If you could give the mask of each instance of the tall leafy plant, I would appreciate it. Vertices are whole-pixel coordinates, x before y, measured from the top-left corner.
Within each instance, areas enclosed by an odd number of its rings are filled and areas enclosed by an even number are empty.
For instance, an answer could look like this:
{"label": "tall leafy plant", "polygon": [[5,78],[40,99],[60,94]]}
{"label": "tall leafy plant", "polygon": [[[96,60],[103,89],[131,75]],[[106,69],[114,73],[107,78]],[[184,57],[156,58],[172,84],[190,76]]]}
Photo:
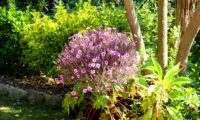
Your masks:
{"label": "tall leafy plant", "polygon": [[[188,90],[182,86],[187,83],[190,83],[191,81],[189,78],[185,77],[178,77],[178,73],[182,70],[179,69],[179,64],[178,64],[171,68],[167,70],[165,74],[164,74],[162,69],[158,62],[153,59],[152,60],[153,65],[149,65],[143,68],[151,71],[151,74],[140,78],[136,81],[136,83],[139,87],[138,92],[142,99],[141,107],[144,113],[145,114],[141,117],[147,119],[164,119],[166,118],[183,120],[183,113],[181,113],[181,109],[178,109],[178,106],[186,107],[177,103],[178,101],[187,104],[191,104],[195,105],[196,113],[200,104],[199,103],[199,99],[193,91],[192,95]],[[188,99],[191,96],[196,96],[195,99],[197,99],[197,101],[198,105],[196,105]],[[132,88],[135,89],[135,87]]]}

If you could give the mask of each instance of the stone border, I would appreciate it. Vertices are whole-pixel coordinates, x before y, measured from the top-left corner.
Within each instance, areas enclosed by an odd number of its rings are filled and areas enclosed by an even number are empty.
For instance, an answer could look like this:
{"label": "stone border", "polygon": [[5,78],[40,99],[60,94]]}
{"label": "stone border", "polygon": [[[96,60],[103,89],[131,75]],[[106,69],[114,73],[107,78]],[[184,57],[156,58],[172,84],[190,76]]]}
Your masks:
{"label": "stone border", "polygon": [[31,104],[42,103],[49,106],[54,107],[61,107],[62,103],[63,97],[59,95],[51,95],[41,92],[39,92],[35,90],[29,89],[31,90],[25,90],[17,87],[11,86],[13,85],[4,84],[0,83],[0,95],[2,95],[17,99],[23,99],[28,100]]}

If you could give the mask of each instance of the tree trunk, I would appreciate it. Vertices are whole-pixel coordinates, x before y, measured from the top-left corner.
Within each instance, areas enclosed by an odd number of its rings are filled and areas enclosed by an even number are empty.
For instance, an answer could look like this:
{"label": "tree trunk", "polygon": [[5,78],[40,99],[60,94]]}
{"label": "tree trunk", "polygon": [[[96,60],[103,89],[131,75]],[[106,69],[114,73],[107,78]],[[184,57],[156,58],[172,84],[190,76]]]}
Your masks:
{"label": "tree trunk", "polygon": [[146,55],[144,42],[143,40],[141,30],[138,22],[137,17],[135,10],[135,6],[134,5],[133,0],[124,0],[125,7],[126,13],[126,14],[130,28],[134,39],[137,43],[138,47],[137,45],[137,50],[140,51],[140,62],[143,63],[143,62],[146,58],[145,59]]}
{"label": "tree trunk", "polygon": [[182,5],[181,7],[182,3],[182,0],[176,0],[176,4],[175,17],[175,24],[177,27],[181,25],[181,15]]}
{"label": "tree trunk", "polygon": [[193,42],[200,28],[200,4],[198,7],[191,18],[190,24],[189,22],[187,29],[186,27],[185,32],[181,37],[180,39],[180,43],[176,58],[176,63],[179,63],[180,62],[182,67],[183,67],[184,70],[186,66],[186,65],[189,52],[191,48]]}
{"label": "tree trunk", "polygon": [[167,67],[168,61],[168,52],[167,35],[167,19],[168,1],[166,0],[158,0],[158,47],[157,45],[158,49],[158,54],[157,52],[158,61],[161,66],[163,70]]}

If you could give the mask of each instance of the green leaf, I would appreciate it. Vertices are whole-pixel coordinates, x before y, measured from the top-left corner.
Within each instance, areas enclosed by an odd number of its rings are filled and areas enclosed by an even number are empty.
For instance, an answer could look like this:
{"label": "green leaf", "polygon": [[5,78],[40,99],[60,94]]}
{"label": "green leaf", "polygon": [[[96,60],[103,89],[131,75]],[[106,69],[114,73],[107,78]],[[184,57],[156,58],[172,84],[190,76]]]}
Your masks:
{"label": "green leaf", "polygon": [[137,84],[143,88],[146,89],[148,89],[149,85],[147,83],[145,78],[142,77],[138,79]]}
{"label": "green leaf", "polygon": [[170,116],[173,120],[183,120],[182,114],[177,110],[172,107],[166,106],[168,112]]}
{"label": "green leaf", "polygon": [[158,77],[158,78],[161,82],[163,75],[163,71],[160,65],[156,60],[152,58],[153,64],[154,64],[154,68],[157,73]]}
{"label": "green leaf", "polygon": [[153,108],[152,108],[148,110],[146,114],[142,117],[142,120],[151,120],[152,118],[153,112]]}
{"label": "green leaf", "polygon": [[107,101],[107,96],[103,95],[98,96],[100,95],[96,95],[94,99],[92,99],[93,104],[92,102],[92,104],[95,109],[105,108],[107,104],[108,100]]}
{"label": "green leaf", "polygon": [[174,84],[179,85],[189,83],[191,83],[192,80],[190,78],[186,77],[178,77],[178,78],[172,81],[171,81],[170,85],[176,85]]}
{"label": "green leaf", "polygon": [[150,85],[150,87],[148,89],[148,95],[149,97],[152,93],[153,91],[154,93],[157,87],[156,85]]}
{"label": "green leaf", "polygon": [[164,75],[164,80],[172,80],[177,74],[178,76],[179,71],[180,73],[179,64],[176,65],[169,70],[167,72],[165,76]]}
{"label": "green leaf", "polygon": [[155,71],[154,66],[147,66],[142,69],[145,69],[152,71]]}

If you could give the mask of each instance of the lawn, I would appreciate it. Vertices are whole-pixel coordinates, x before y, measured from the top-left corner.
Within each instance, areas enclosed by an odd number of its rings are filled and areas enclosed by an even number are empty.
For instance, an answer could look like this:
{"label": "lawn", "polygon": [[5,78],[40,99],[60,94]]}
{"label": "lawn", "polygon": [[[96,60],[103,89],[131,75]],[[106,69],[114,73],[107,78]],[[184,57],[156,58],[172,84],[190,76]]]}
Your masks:
{"label": "lawn", "polygon": [[28,101],[19,100],[21,101],[14,99],[8,98],[4,96],[0,96],[0,120],[66,120],[67,118],[70,119],[60,110],[62,109],[57,109],[49,108],[48,106],[40,105],[42,104],[36,105],[32,105],[27,102]]}

